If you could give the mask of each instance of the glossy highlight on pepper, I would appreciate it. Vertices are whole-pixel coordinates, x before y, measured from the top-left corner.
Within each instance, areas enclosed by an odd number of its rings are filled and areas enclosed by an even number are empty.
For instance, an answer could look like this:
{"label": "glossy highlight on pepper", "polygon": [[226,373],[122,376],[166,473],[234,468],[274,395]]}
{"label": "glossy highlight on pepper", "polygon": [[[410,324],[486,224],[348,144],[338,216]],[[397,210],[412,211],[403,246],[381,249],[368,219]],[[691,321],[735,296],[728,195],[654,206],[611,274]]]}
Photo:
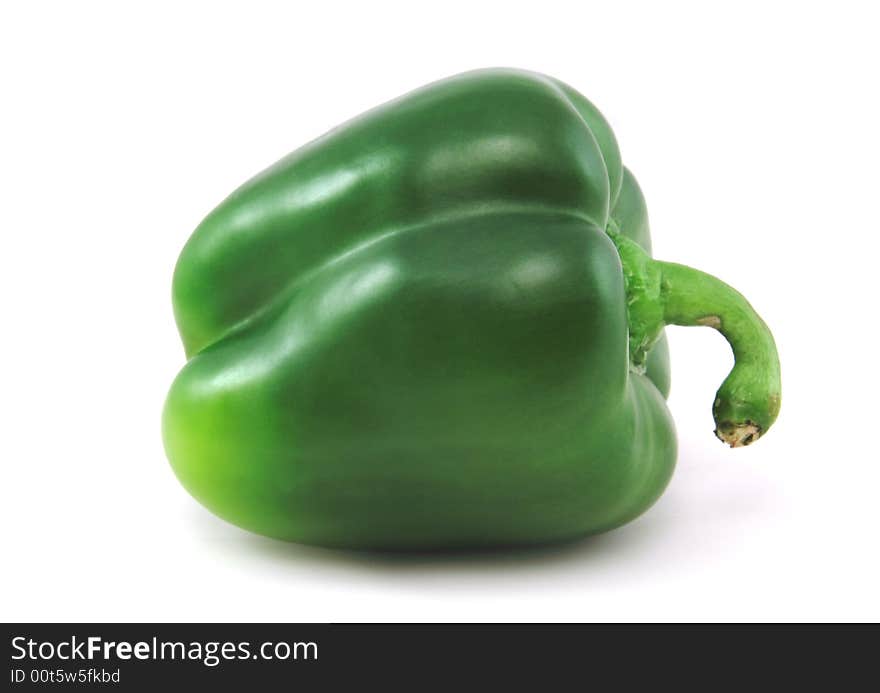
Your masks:
{"label": "glossy highlight on pepper", "polygon": [[665,324],[704,325],[720,330],[732,344],[737,364],[715,398],[716,435],[735,447],[756,441],[776,419],[780,398],[778,361],[771,334],[743,297],[719,280],[687,267],[652,260],[645,201],[633,175],[623,166],[614,133],[596,108],[572,88],[547,76],[515,70],[483,70],[446,79],[374,109],[294,152],[241,186],[203,220],[182,251],[174,273],[173,305],[188,361],[171,387],[163,415],[163,436],[173,470],[189,492],[215,514],[246,529],[275,538],[328,546],[376,549],[430,549],[532,544],[573,538],[612,529],[640,515],[659,497],[672,474],[677,449],[673,424],[664,400],[670,386]]}

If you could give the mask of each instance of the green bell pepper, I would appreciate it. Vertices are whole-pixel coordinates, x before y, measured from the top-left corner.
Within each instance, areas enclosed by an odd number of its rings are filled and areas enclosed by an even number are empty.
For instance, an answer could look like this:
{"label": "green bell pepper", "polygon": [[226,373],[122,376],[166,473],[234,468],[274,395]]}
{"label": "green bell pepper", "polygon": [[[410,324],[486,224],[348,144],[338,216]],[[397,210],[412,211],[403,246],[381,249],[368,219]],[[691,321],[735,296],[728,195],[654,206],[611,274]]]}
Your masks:
{"label": "green bell pepper", "polygon": [[164,442],[174,471],[187,490],[214,513],[239,526],[271,537],[326,546],[397,549],[510,545],[561,540],[612,529],[638,516],[658,498],[671,476],[677,451],[673,424],[664,400],[669,388],[668,354],[662,332],[666,324],[707,325],[721,331],[732,345],[737,364],[718,392],[714,407],[718,437],[735,447],[755,441],[775,421],[780,401],[779,367],[772,335],[743,297],[717,279],[685,267],[652,260],[644,199],[632,174],[623,167],[614,134],[595,106],[568,86],[546,76],[511,70],[489,70],[452,77],[379,107],[294,152],[240,187],[203,220],[181,253],[174,275],[172,300],[188,361],[172,385],[163,414]]}

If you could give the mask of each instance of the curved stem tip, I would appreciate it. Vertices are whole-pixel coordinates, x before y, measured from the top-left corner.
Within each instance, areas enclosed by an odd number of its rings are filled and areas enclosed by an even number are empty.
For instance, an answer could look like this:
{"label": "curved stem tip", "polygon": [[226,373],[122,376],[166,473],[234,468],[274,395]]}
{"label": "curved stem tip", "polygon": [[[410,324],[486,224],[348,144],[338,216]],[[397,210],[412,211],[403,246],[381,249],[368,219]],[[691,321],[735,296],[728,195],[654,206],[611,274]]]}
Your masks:
{"label": "curved stem tip", "polygon": [[717,438],[733,447],[747,446],[765,434],[777,417],[781,400],[780,366],[774,339],[767,326],[743,296],[729,285],[706,273],[682,265],[653,260],[637,244],[612,230],[608,231],[620,254],[627,291],[631,357],[634,368],[643,370],[648,353],[665,325],[707,326],[717,330],[727,339],[733,351],[735,365],[718,390],[713,407]]}

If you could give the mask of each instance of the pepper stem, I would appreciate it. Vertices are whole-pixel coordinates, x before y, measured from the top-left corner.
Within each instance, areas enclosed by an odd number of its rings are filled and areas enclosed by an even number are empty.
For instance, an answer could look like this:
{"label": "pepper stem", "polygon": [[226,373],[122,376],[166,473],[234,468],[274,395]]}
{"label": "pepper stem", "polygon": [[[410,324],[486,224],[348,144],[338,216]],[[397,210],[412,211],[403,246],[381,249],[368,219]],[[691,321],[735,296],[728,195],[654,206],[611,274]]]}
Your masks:
{"label": "pepper stem", "polygon": [[774,339],[767,326],[743,296],[727,284],[710,275],[683,265],[653,260],[635,243],[613,230],[607,231],[620,253],[627,293],[630,353],[634,369],[643,371],[647,355],[665,325],[706,326],[716,329],[726,338],[733,351],[735,365],[716,393],[713,409],[717,437],[732,447],[749,446],[766,432],[778,416],[781,396],[780,367]]}

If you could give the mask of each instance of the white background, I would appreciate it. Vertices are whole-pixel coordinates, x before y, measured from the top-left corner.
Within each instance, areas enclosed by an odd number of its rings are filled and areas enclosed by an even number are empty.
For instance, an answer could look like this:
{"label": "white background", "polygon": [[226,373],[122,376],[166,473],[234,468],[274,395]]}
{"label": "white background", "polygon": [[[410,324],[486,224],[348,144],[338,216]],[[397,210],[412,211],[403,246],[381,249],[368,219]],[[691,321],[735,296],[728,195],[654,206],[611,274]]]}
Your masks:
{"label": "white background", "polygon": [[[0,215],[2,539],[2,620],[310,620],[880,620],[878,552],[878,379],[876,373],[880,160],[877,20],[868,4],[734,3],[726,11],[701,3],[393,3],[191,4],[21,3],[0,13]],[[670,488],[653,509],[623,529],[572,546],[486,555],[393,557],[328,551],[265,540],[223,523],[198,506],[177,483],[163,455],[159,421],[165,392],[184,360],[172,317],[169,282],[178,252],[201,217],[242,181],[292,149],[363,110],[430,81],[472,68],[501,65],[526,68],[556,75],[586,94],[606,114],[647,196],[657,256],[714,272],[747,295],[775,332],[783,364],[783,408],[774,430],[754,447],[730,451],[712,437],[712,394],[732,364],[728,347],[712,330],[672,328],[673,392],[670,403],[680,434],[679,464]]]}

